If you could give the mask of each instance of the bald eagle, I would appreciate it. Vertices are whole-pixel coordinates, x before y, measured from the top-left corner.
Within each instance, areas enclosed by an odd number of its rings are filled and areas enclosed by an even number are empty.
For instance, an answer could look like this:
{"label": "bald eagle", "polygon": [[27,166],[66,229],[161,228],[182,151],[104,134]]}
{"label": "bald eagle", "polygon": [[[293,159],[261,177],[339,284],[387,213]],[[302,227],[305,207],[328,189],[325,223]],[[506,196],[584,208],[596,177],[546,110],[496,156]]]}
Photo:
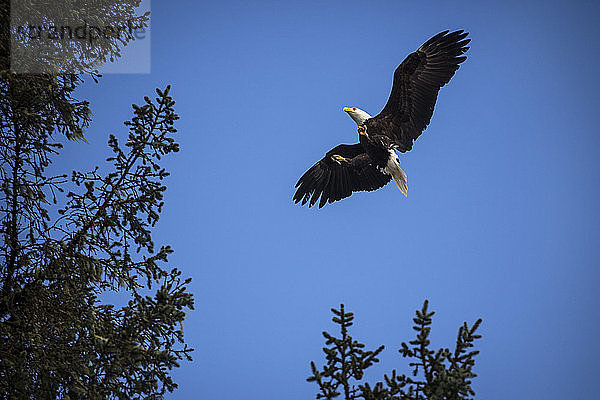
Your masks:
{"label": "bald eagle", "polygon": [[344,107],[343,110],[358,124],[359,144],[340,144],[326,153],[325,157],[312,166],[299,180],[296,185],[297,190],[293,198],[295,203],[314,205],[318,202],[319,209],[326,204],[348,197],[354,192],[375,190],[384,186],[392,179],[403,194],[407,195],[407,176],[400,167],[396,151],[404,153],[411,150],[413,143],[427,127],[432,116],[439,89],[449,81],[466,57],[462,55],[470,48],[466,46],[470,41],[467,31],[459,30],[451,33],[447,30],[434,36],[423,44],[417,51],[409,55],[395,70],[391,93],[387,102],[382,111],[374,117],[357,107]]}

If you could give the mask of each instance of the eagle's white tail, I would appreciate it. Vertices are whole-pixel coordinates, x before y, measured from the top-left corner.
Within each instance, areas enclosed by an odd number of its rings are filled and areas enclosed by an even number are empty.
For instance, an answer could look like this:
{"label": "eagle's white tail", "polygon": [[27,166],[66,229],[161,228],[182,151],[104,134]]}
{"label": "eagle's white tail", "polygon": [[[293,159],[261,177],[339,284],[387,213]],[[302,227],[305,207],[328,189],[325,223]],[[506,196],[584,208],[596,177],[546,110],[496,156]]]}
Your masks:
{"label": "eagle's white tail", "polygon": [[407,197],[407,176],[405,172],[401,169],[398,163],[397,156],[395,154],[391,154],[386,167],[386,171],[392,176],[392,178],[399,189]]}

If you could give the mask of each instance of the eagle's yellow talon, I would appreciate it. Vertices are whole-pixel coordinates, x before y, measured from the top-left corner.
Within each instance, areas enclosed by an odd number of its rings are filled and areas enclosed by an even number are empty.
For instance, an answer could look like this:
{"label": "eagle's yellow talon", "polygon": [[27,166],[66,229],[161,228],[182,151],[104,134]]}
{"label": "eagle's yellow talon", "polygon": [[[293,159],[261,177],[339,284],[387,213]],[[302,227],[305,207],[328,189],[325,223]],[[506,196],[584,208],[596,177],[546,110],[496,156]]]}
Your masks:
{"label": "eagle's yellow talon", "polygon": [[341,162],[348,162],[348,159],[347,159],[342,156],[335,154],[333,156],[332,154],[332,159],[334,159],[334,161]]}

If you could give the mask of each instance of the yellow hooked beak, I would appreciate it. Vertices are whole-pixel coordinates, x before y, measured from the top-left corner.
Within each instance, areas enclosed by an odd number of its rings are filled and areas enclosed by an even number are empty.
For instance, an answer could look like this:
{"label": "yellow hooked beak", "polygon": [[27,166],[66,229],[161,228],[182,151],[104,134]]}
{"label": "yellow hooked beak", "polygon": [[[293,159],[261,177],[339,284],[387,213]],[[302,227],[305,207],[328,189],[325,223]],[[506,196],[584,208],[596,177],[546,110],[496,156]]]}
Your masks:
{"label": "yellow hooked beak", "polygon": [[344,107],[343,110],[345,112],[351,112],[352,110],[352,108],[348,107]]}

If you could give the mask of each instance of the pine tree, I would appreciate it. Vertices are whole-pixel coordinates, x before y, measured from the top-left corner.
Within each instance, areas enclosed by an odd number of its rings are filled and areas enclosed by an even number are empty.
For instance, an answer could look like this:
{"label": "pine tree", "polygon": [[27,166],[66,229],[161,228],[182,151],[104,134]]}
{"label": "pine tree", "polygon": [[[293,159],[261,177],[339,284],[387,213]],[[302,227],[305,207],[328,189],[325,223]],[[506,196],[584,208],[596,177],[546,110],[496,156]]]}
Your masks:
{"label": "pine tree", "polygon": [[[179,150],[172,136],[176,131],[172,124],[178,119],[168,89],[159,91],[154,101],[147,98],[142,106],[134,106],[134,117],[125,123],[130,132],[124,147],[112,134],[108,142],[114,155],[107,160],[113,165],[105,175],[96,170],[72,173],[71,180],[81,189],[67,192],[65,206],[56,210],[56,219],[50,211],[67,182],[66,175],[50,177],[44,175],[45,168],[61,147],[48,133],[17,129],[3,131],[0,149],[4,162],[2,166],[2,233],[4,240],[0,245],[2,261],[2,284],[0,299],[0,390],[8,398],[139,398],[162,394],[177,387],[167,372],[192,352],[183,341],[182,323],[187,309],[193,309],[193,299],[177,269],[166,270],[164,264],[172,250],[168,245],[155,248],[151,233],[163,206],[164,178],[169,174],[158,164],[162,156]],[[98,296],[109,290],[125,291],[131,296],[126,306],[120,307],[102,303]],[[149,290],[154,286],[158,286],[152,297]]]}
{"label": "pine tree", "polygon": [[[143,104],[133,106],[133,118],[125,123],[127,132],[124,144],[111,135],[108,142],[112,154],[105,168],[51,175],[48,168],[66,145],[70,148],[82,140],[91,115],[88,102],[75,97],[74,93],[83,78],[76,74],[16,74],[10,71],[10,1],[0,0],[0,172],[0,398],[11,399],[57,398],[72,399],[111,399],[161,398],[164,393],[176,388],[169,372],[182,360],[189,359],[191,350],[184,342],[182,325],[188,310],[193,309],[193,298],[186,286],[190,280],[182,278],[180,271],[166,267],[167,257],[173,250],[167,245],[156,245],[151,236],[163,208],[164,180],[169,174],[160,164],[162,157],[178,151],[174,123],[178,118],[168,89],[158,90],[155,99],[145,98]],[[117,21],[136,17],[130,13],[140,0],[101,2],[107,14]],[[116,38],[95,49],[106,59],[117,57],[124,42]],[[103,301],[103,294],[111,291],[120,292],[125,304],[117,306]],[[82,56],[81,67],[94,78],[99,78],[88,62],[90,54],[74,47]],[[55,12],[72,14],[71,1],[48,3]]]}
{"label": "pine tree", "polygon": [[312,374],[306,381],[318,383],[319,389],[316,399],[333,399],[343,394],[345,400],[363,399],[368,400],[463,400],[471,399],[475,394],[471,386],[471,381],[476,375],[472,370],[474,366],[474,358],[480,351],[471,349],[475,340],[480,338],[476,331],[481,323],[479,318],[470,328],[466,322],[459,328],[454,352],[447,348],[442,348],[435,351],[431,349],[429,338],[434,311],[428,311],[428,301],[426,300],[421,310],[417,310],[413,328],[416,332],[416,338],[407,344],[403,342],[399,351],[403,357],[413,359],[409,364],[412,369],[412,375],[398,375],[395,368],[390,375],[384,375],[384,380],[371,385],[363,379],[365,370],[380,360],[376,357],[383,351],[384,345],[372,351],[363,350],[365,346],[350,336],[348,330],[354,318],[353,313],[345,311],[343,303],[338,309],[332,309],[334,316],[332,320],[340,328],[340,338],[323,331],[327,347],[323,348],[328,363],[320,369],[311,361]]}
{"label": "pine tree", "polygon": [[355,382],[361,382],[365,370],[380,360],[376,357],[383,351],[384,346],[368,351],[363,350],[365,345],[353,339],[348,332],[348,328],[352,326],[354,317],[353,313],[345,311],[343,303],[339,310],[331,309],[334,315],[332,321],[340,326],[340,335],[339,339],[326,332],[322,332],[328,347],[322,348],[326,355],[327,363],[320,372],[312,361],[311,368],[313,375],[306,380],[310,382],[314,381],[319,385],[320,391],[317,395],[316,399],[333,399],[341,394],[340,390],[343,390],[344,398],[348,400],[360,398]]}

